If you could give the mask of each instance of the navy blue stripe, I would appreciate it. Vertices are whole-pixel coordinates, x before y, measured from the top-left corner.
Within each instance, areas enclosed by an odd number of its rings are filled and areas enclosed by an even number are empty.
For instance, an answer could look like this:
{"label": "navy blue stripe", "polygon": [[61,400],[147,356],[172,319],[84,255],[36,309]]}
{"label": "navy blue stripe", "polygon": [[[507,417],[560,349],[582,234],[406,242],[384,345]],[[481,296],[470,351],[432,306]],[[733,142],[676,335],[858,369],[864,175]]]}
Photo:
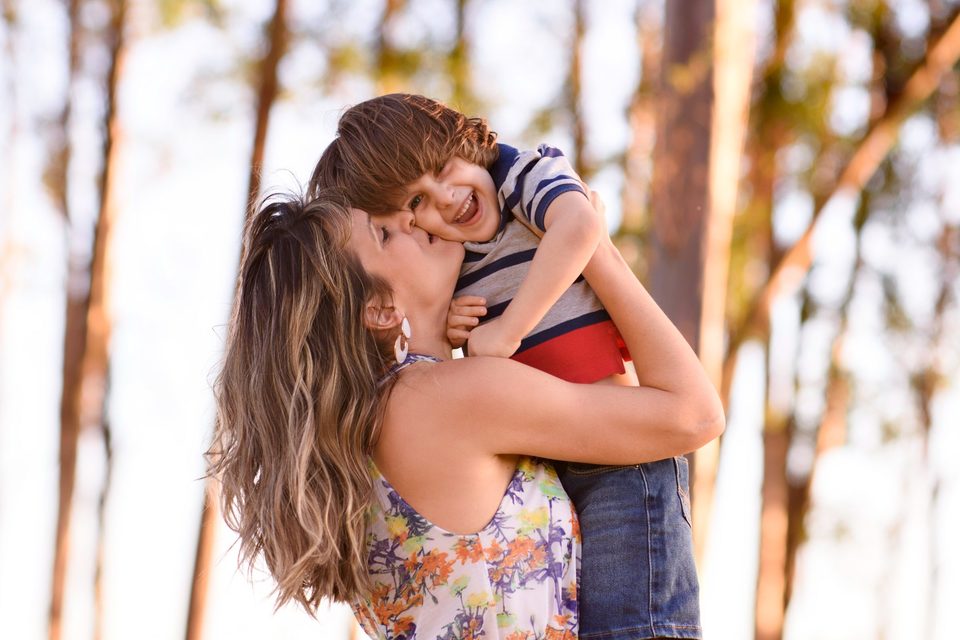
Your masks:
{"label": "navy blue stripe", "polygon": [[601,309],[561,323],[522,340],[519,348],[516,353],[522,352],[559,336],[577,329],[599,323],[610,319],[609,315],[606,311]]}
{"label": "navy blue stripe", "polygon": [[504,228],[513,218],[513,217],[509,209],[505,205],[500,211],[500,219],[498,228],[497,233],[501,232]]}
{"label": "navy blue stripe", "polygon": [[[510,299],[491,306],[487,307],[487,312],[480,320],[480,324],[481,324],[498,317],[503,314],[505,310],[512,301],[512,299]],[[584,277],[582,275],[577,278],[574,284],[580,283],[584,281]]]}
{"label": "navy blue stripe", "polygon": [[538,152],[545,157],[564,157],[563,153],[560,149],[550,146],[546,144],[541,144],[538,148]]}
{"label": "navy blue stripe", "polygon": [[477,262],[481,260],[486,257],[486,254],[465,250],[465,254],[463,260],[464,263],[470,263]]}
{"label": "navy blue stripe", "polygon": [[[572,192],[584,193],[579,184],[568,184],[559,185],[555,187],[542,197],[533,218],[533,223],[540,229],[545,231],[544,219],[547,209],[556,197],[564,193],[574,191]],[[557,179],[567,178],[564,176]]]}
{"label": "navy blue stripe", "polygon": [[503,313],[512,300],[508,300],[488,307],[486,315],[481,318],[481,324],[498,317]]}
{"label": "navy blue stripe", "polygon": [[478,281],[491,274],[511,266],[532,260],[537,249],[530,249],[528,250],[514,253],[494,261],[487,265],[473,272],[461,276],[458,280],[456,286],[456,290],[458,291]]}
{"label": "navy blue stripe", "polygon": [[505,199],[504,208],[512,212],[517,205],[522,203],[523,197],[523,189],[526,182],[527,175],[533,170],[540,158],[534,158],[521,170],[517,177],[514,190]]}
{"label": "navy blue stripe", "polygon": [[492,177],[496,188],[498,191],[505,181],[510,169],[516,160],[519,154],[517,149],[508,145],[502,144],[498,144],[498,158],[488,170]]}

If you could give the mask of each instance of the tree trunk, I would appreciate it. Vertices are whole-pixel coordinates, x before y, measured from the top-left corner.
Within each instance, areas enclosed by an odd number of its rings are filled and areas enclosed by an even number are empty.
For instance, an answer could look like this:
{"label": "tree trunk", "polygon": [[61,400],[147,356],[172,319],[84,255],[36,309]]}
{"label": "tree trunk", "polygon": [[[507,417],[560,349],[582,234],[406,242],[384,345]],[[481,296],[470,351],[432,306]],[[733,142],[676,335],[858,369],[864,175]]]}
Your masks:
{"label": "tree trunk", "polygon": [[403,90],[403,79],[401,54],[392,44],[389,31],[396,15],[405,7],[406,0],[385,0],[383,12],[379,25],[375,47],[375,61],[374,76],[377,80],[377,88],[379,94],[394,93]]}
{"label": "tree trunk", "polygon": [[[649,207],[651,167],[655,137],[656,119],[655,98],[659,77],[662,44],[660,38],[662,33],[654,12],[647,3],[639,3],[635,20],[638,50],[642,52],[640,78],[628,107],[627,118],[630,125],[631,137],[624,156],[624,184],[622,198],[622,217],[620,230],[624,236],[636,238],[642,234],[645,226],[645,214]],[[635,271],[646,271],[637,268],[636,261],[627,257]]]}
{"label": "tree trunk", "polygon": [[[248,220],[255,210],[260,190],[260,171],[262,167],[271,109],[276,99],[279,87],[277,73],[280,61],[286,51],[289,34],[286,18],[288,0],[276,0],[274,13],[269,26],[269,48],[260,64],[260,84],[257,97],[256,117],[251,156],[245,216]],[[198,640],[202,637],[209,584],[209,575],[212,565],[216,526],[219,519],[219,497],[215,481],[209,478],[206,483],[198,535],[185,636],[186,640]]]}
{"label": "tree trunk", "polygon": [[474,114],[479,112],[478,102],[471,85],[470,50],[470,43],[466,23],[466,16],[467,0],[456,0],[456,32],[454,46],[448,57],[447,69],[451,82],[451,100],[452,106],[463,113]]}
{"label": "tree trunk", "polygon": [[[755,47],[756,0],[718,0],[714,54],[715,58],[714,85],[715,96],[711,134],[708,217],[704,251],[703,288],[699,346],[700,359],[717,390],[721,388],[728,280],[733,222],[736,207],[745,135],[748,121]],[[702,559],[711,518],[720,444],[718,438],[698,450],[692,479],[694,544],[696,556]]]}
{"label": "tree trunk", "polygon": [[[693,348],[698,353],[702,309],[703,277],[709,208],[709,162],[713,101],[713,55],[714,3],[708,0],[666,0],[661,68],[656,112],[659,117],[655,144],[652,189],[652,226],[647,253],[650,293]],[[690,455],[691,477],[696,477],[695,457]]]}
{"label": "tree trunk", "polygon": [[945,224],[937,243],[938,252],[944,266],[931,329],[931,333],[922,369],[911,376],[911,385],[916,398],[921,422],[924,445],[923,475],[930,487],[930,498],[928,506],[929,586],[931,597],[928,601],[925,632],[926,637],[935,637],[936,608],[941,600],[937,595],[940,591],[938,583],[941,547],[937,514],[939,503],[941,480],[930,460],[930,437],[934,424],[933,407],[937,394],[947,386],[950,372],[942,370],[942,353],[949,349],[946,326],[947,307],[952,297],[952,290],[960,274],[960,227]]}
{"label": "tree trunk", "polygon": [[755,640],[781,640],[784,617],[784,572],[788,524],[787,519],[787,509],[788,495],[785,465],[790,439],[787,421],[781,418],[768,418],[763,435],[764,460],[762,495],[761,527],[756,607]]}
{"label": "tree trunk", "polygon": [[276,0],[274,13],[269,25],[269,49],[261,62],[260,83],[258,94],[254,136],[252,145],[247,195],[248,211],[255,206],[260,190],[261,176],[270,111],[278,93],[278,69],[280,61],[287,49],[288,31],[286,22],[287,0]]}
{"label": "tree trunk", "polygon": [[831,362],[827,372],[826,395],[826,407],[817,429],[814,455],[806,474],[791,486],[788,507],[788,532],[784,570],[785,580],[784,607],[788,607],[792,594],[798,551],[805,538],[804,524],[811,504],[811,491],[818,463],[823,453],[840,446],[846,441],[847,416],[851,400],[849,380],[841,359],[843,342],[846,336],[849,316],[849,306],[853,298],[857,276],[862,264],[860,253],[861,233],[872,207],[872,199],[869,191],[862,196],[853,224],[858,243],[856,263],[852,269],[846,291],[836,310],[839,325],[831,347]]}
{"label": "tree trunk", "polygon": [[[89,265],[81,262],[80,258],[69,251],[70,243],[68,239],[64,343],[60,410],[59,479],[58,513],[51,589],[50,634],[52,638],[59,638],[66,570],[69,561],[69,541],[72,500],[74,489],[78,435],[80,427],[80,405],[81,371],[86,338],[86,317],[89,304]],[[71,0],[67,9],[68,31],[68,76],[63,105],[58,120],[59,131],[54,133],[57,139],[50,145],[50,159],[46,172],[46,183],[64,219],[65,229],[69,230],[70,213],[68,197],[68,173],[70,148],[71,93],[79,58],[79,25],[78,18],[79,0]],[[12,8],[5,4],[5,16],[12,17]]]}
{"label": "tree trunk", "polygon": [[109,313],[110,246],[117,213],[115,198],[115,176],[121,135],[117,110],[117,94],[124,56],[125,0],[110,0],[110,20],[104,36],[111,54],[106,85],[106,107],[104,117],[103,164],[100,187],[100,205],[95,224],[93,248],[87,281],[88,291],[72,289],[76,281],[68,282],[63,374],[64,383],[61,398],[60,486],[49,626],[49,638],[59,640],[62,634],[62,618],[66,570],[68,565],[71,510],[76,470],[76,450],[80,430],[91,426],[105,429],[104,416],[108,370],[108,353],[111,328]]}
{"label": "tree trunk", "polygon": [[103,444],[105,452],[105,473],[101,492],[97,506],[97,515],[98,533],[96,550],[94,584],[94,640],[100,640],[103,636],[104,617],[103,578],[103,571],[106,554],[105,536],[106,508],[113,478],[113,457],[112,436],[109,419],[105,419],[103,423]]}
{"label": "tree trunk", "polygon": [[568,71],[568,78],[565,89],[565,102],[570,118],[573,144],[572,153],[575,171],[584,181],[588,182],[593,172],[591,167],[586,158],[586,135],[582,99],[582,80],[581,76],[583,44],[586,29],[584,0],[574,0],[573,7],[573,40],[570,47],[570,59]]}
{"label": "tree trunk", "polygon": [[713,3],[705,0],[690,2],[670,0],[666,4],[663,53],[657,113],[661,117],[657,124],[652,191],[653,232],[650,239],[650,292],[694,349],[698,349],[708,201],[709,147],[713,98],[711,41],[713,24]]}

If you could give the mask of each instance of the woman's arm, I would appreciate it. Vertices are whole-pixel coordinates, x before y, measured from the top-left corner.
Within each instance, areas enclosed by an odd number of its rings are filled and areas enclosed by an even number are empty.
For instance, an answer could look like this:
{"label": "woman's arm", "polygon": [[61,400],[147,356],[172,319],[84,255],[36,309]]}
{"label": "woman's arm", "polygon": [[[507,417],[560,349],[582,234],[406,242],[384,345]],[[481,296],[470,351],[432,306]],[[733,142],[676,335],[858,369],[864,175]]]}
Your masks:
{"label": "woman's arm", "polygon": [[510,360],[482,357],[451,361],[436,368],[438,393],[430,407],[447,425],[455,425],[460,445],[493,453],[512,453],[603,464],[628,464],[656,460],[696,449],[723,432],[724,424],[721,401],[689,345],[644,289],[610,241],[603,241],[589,267],[592,284],[634,356],[642,356],[642,366],[637,368],[641,387],[572,384]]}

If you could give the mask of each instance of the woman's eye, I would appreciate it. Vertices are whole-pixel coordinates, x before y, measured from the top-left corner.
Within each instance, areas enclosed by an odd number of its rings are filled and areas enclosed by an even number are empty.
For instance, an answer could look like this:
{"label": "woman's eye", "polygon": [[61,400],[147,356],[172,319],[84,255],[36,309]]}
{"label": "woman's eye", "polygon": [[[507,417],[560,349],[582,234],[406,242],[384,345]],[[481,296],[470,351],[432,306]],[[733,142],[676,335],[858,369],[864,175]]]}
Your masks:
{"label": "woman's eye", "polygon": [[415,210],[417,206],[421,203],[423,199],[421,195],[415,195],[411,200],[409,205],[411,210]]}
{"label": "woman's eye", "polygon": [[387,227],[383,226],[381,226],[381,239],[382,243],[386,243],[390,236],[390,232],[388,231]]}

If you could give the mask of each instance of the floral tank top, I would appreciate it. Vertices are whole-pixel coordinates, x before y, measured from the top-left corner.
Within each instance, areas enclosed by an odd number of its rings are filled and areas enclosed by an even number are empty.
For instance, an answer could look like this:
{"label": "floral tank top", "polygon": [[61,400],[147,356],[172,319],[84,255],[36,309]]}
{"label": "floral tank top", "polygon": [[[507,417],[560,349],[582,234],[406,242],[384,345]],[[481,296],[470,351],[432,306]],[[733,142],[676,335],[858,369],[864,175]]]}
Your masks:
{"label": "floral tank top", "polygon": [[353,603],[354,613],[366,633],[379,640],[576,640],[578,628],[577,595],[580,548],[579,530],[575,512],[552,467],[541,461],[521,457],[496,513],[482,530],[473,534],[453,534],[429,522],[404,500],[370,461],[375,494],[367,521],[367,563],[373,589],[367,598]]}

